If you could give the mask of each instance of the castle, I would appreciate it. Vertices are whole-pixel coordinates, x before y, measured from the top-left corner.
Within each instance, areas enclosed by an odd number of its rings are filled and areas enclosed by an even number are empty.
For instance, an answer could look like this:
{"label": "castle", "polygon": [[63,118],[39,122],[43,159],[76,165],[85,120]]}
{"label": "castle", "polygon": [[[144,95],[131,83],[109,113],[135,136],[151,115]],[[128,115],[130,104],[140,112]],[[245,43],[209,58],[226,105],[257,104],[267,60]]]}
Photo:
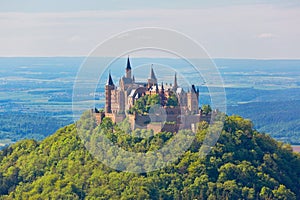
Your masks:
{"label": "castle", "polygon": [[[101,112],[95,110],[97,122],[100,123],[104,117],[108,117],[115,123],[121,122],[126,118],[128,119],[132,129],[141,128],[151,129],[155,132],[166,131],[176,132],[180,129],[195,129],[197,123],[203,120],[209,121],[207,118],[211,116],[203,115],[199,105],[199,89],[196,89],[194,85],[187,92],[178,85],[176,73],[174,76],[174,80],[173,84],[158,84],[158,80],[151,65],[149,79],[145,82],[136,82],[132,70],[129,57],[128,57],[124,76],[119,81],[119,86],[117,87],[114,83],[110,72],[105,89],[105,109]],[[147,110],[148,112],[137,111],[136,109],[142,103],[146,104],[146,98],[150,99],[152,97],[157,101],[155,105],[148,105]]]}

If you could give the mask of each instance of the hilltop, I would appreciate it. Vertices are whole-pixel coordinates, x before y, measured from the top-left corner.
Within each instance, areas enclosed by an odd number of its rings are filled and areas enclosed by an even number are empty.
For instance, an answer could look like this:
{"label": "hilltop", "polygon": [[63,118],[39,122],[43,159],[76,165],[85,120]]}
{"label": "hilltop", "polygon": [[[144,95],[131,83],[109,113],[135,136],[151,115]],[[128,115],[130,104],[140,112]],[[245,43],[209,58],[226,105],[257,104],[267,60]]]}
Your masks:
{"label": "hilltop", "polygon": [[[210,153],[204,158],[199,158],[199,149],[207,132],[208,123],[202,122],[197,131],[196,138],[188,150],[176,162],[165,168],[152,172],[138,174],[113,170],[96,160],[86,149],[77,133],[75,124],[65,126],[39,143],[33,140],[22,140],[6,148],[0,152],[0,193],[4,199],[123,199],[300,199],[300,155],[293,152],[289,145],[277,142],[268,135],[262,134],[253,129],[253,125],[250,121],[237,116],[226,116],[223,131],[217,143]],[[172,133],[160,133],[147,138],[139,138],[128,135],[117,126],[112,124],[110,120],[104,120],[100,127],[110,139],[127,150],[145,152],[160,148],[174,136]],[[79,122],[85,125],[93,126],[95,131],[99,128],[94,121],[89,121],[91,113],[85,113]],[[91,136],[90,141],[97,140]]]}

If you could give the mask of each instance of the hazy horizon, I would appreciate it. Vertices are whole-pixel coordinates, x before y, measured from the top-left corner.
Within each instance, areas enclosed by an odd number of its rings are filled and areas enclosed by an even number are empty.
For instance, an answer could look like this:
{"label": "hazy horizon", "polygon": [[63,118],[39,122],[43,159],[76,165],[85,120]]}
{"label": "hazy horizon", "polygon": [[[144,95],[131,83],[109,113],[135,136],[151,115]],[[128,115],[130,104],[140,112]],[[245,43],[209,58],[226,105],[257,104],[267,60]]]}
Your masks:
{"label": "hazy horizon", "polygon": [[[228,57],[212,57],[209,59],[216,60],[257,60],[267,61],[270,60],[279,61],[281,60],[298,61],[300,60],[300,56],[299,58],[256,58],[248,57],[250,58]],[[31,55],[33,56],[0,56],[0,58],[82,58],[84,59],[89,57],[87,56],[82,55],[76,56],[37,56]],[[150,57],[144,56],[140,57],[130,56],[131,59],[141,59],[145,58],[150,59],[180,59],[182,58],[174,57],[154,57],[148,56]],[[126,59],[125,58],[127,59],[127,56],[123,56],[118,58]],[[187,58],[190,59],[204,59],[202,58]],[[114,58],[112,57],[98,57],[101,58]]]}

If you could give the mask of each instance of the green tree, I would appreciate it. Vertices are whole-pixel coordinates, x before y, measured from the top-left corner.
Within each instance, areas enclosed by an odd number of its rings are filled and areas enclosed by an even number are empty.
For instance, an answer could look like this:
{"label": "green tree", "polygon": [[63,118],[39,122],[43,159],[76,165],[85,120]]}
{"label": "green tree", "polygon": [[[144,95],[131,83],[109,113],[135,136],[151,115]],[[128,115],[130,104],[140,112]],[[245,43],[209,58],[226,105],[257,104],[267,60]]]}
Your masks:
{"label": "green tree", "polygon": [[[24,140],[11,145],[0,151],[0,194],[2,199],[293,199],[300,199],[300,156],[292,151],[283,144],[277,142],[267,135],[259,133],[252,129],[252,123],[238,116],[226,116],[225,124],[218,141],[214,147],[206,146],[205,150],[209,151],[209,156],[202,156],[202,144],[205,136],[210,133],[209,129],[214,131],[214,126],[219,126],[218,122],[214,124],[201,123],[197,131],[195,140],[188,150],[167,166],[158,170],[141,174],[129,173],[125,170],[136,169],[151,169],[165,161],[168,157],[162,153],[155,154],[154,151],[160,149],[178,135],[166,132],[155,134],[151,131],[137,130],[132,135],[128,134],[128,130],[121,130],[122,124],[115,124],[109,119],[104,119],[100,126],[95,126],[91,113],[85,113],[77,123],[62,128],[42,141]],[[126,155],[121,158],[115,149],[101,143],[101,136],[105,136],[118,146],[129,152],[143,152],[151,157],[144,166],[139,158],[124,159]],[[191,136],[189,131],[184,130],[180,140],[172,146],[172,153],[184,145],[184,141]],[[105,158],[104,154],[112,158],[112,164],[120,170],[113,170],[95,158]]]}
{"label": "green tree", "polygon": [[208,114],[212,111],[212,110],[211,106],[207,104],[208,105],[202,105],[201,109],[203,114],[207,115]]}
{"label": "green tree", "polygon": [[296,200],[296,198],[295,194],[285,187],[284,185],[280,184],[279,188],[272,191],[274,195],[274,198],[278,200]]}
{"label": "green tree", "polygon": [[177,96],[173,93],[168,97],[167,102],[167,106],[175,107],[178,106],[178,101]]}

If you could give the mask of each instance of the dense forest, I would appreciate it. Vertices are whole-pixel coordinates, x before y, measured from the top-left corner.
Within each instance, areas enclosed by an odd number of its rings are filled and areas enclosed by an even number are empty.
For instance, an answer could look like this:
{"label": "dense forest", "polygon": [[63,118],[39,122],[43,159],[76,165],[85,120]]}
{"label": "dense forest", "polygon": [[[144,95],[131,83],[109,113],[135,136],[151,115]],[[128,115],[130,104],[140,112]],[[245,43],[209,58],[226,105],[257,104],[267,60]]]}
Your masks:
{"label": "dense forest", "polygon": [[0,113],[0,141],[4,139],[8,139],[14,142],[23,139],[33,138],[37,140],[42,140],[47,136],[54,132],[59,128],[63,126],[72,122],[72,118],[60,117],[55,117],[55,115],[62,114],[70,114],[70,112],[62,113],[52,113],[48,112],[32,113],[11,112],[7,113]]}
{"label": "dense forest", "polygon": [[[253,102],[245,104],[240,104],[237,106],[229,106],[228,109],[231,113],[240,113],[244,117],[254,119],[255,127],[262,132],[270,133],[272,137],[278,140],[293,144],[300,144],[300,139],[299,135],[300,131],[300,121],[298,113],[300,112],[300,100],[287,101],[286,102],[282,96],[283,101],[271,102]],[[256,113],[259,111],[259,115]]]}
{"label": "dense forest", "polygon": [[[284,199],[288,200],[300,199],[300,154],[294,153],[289,145],[277,142],[268,135],[262,134],[253,129],[252,122],[235,115],[233,116],[226,116],[223,130],[217,143],[206,157],[198,156],[205,136],[208,132],[208,125],[205,121],[199,125],[194,141],[186,152],[173,163],[159,170],[140,174],[114,170],[101,163],[90,154],[78,134],[75,123],[57,130],[57,132],[40,142],[32,140],[22,140],[0,151],[0,193],[3,199]],[[104,134],[116,144],[129,151],[138,152],[147,152],[160,148],[174,137],[176,133],[160,133],[155,135],[139,130],[129,135],[126,129],[126,123],[115,125],[107,118],[98,127],[90,112],[86,112],[78,122],[81,128],[87,127],[85,134],[90,144],[97,143],[97,134]],[[149,137],[140,137],[145,133]],[[93,126],[93,131],[88,129]]]}

